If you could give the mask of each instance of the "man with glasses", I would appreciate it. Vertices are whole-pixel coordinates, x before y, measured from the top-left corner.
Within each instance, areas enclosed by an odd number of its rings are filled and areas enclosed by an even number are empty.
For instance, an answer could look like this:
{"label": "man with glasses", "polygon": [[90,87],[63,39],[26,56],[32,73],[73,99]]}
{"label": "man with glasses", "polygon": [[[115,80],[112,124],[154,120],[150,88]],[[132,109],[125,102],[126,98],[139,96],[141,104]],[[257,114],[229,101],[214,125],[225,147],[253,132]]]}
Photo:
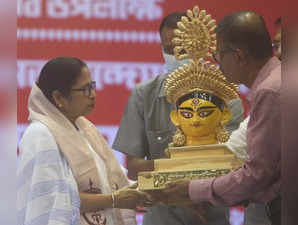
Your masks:
{"label": "man with glasses", "polygon": [[281,63],[277,57],[273,55],[273,51],[271,39],[263,18],[255,12],[249,11],[240,11],[227,16],[220,21],[216,30],[217,36],[217,50],[214,56],[220,67],[229,81],[239,84],[245,84],[250,90],[247,99],[250,105],[250,119],[249,119],[246,133],[248,158],[243,166],[239,169],[227,175],[220,177],[211,179],[175,182],[168,184],[168,188],[165,192],[182,200],[189,199],[196,203],[205,202],[210,202],[216,205],[222,205],[229,206],[238,204],[244,201],[256,202],[267,204],[267,213],[273,225],[277,225],[281,223],[280,187],[281,183],[280,175],[281,145],[280,129],[281,111],[280,107]]}
{"label": "man with glasses", "polygon": [[[247,152],[246,132],[249,119],[249,115],[240,125],[238,129],[233,132],[227,144],[232,151],[240,158],[244,159],[248,158]],[[244,225],[261,225],[270,223],[266,214],[266,208],[264,204],[260,203],[251,203],[245,208],[244,219]],[[274,50],[276,56],[281,60],[281,16],[274,23],[277,29],[272,46]],[[216,57],[216,53],[214,51],[213,56],[214,60],[217,61]]]}

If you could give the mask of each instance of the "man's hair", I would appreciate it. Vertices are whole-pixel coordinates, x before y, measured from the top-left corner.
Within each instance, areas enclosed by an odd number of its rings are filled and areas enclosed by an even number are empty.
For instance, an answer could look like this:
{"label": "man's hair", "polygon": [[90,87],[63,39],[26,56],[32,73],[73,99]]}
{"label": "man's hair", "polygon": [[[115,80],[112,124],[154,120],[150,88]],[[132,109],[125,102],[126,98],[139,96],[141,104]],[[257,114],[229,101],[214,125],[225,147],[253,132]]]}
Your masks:
{"label": "man's hair", "polygon": [[222,38],[224,45],[228,45],[236,47],[242,49],[252,57],[256,59],[264,59],[273,56],[272,41],[263,18],[255,12],[251,11],[239,11],[229,15],[225,17],[219,22],[217,27],[215,31],[218,37]]}
{"label": "man's hair", "polygon": [[169,14],[165,17],[164,17],[160,25],[159,29],[160,35],[161,35],[163,28],[167,27],[168,28],[174,29],[178,28],[176,23],[180,21],[182,16],[186,16],[186,12],[174,12]]}
{"label": "man's hair", "polygon": [[281,25],[281,21],[282,23],[281,18],[282,17],[278,17],[275,21],[274,23],[276,27],[277,26]]}
{"label": "man's hair", "polygon": [[40,73],[37,83],[38,86],[49,101],[55,104],[54,100],[52,96],[53,91],[57,90],[65,96],[69,96],[72,86],[74,85],[82,71],[82,68],[87,66],[84,62],[77,58],[69,57],[59,57],[52,59],[45,64]]}

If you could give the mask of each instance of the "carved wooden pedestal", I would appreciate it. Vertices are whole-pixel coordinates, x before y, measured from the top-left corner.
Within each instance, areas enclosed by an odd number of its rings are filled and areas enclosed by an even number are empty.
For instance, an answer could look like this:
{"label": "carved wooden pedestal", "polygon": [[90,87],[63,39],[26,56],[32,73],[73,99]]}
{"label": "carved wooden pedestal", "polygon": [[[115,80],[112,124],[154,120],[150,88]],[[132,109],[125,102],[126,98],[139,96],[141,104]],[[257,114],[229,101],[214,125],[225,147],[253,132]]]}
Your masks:
{"label": "carved wooden pedestal", "polygon": [[168,157],[168,159],[159,159],[154,161],[155,171],[144,172],[138,173],[138,184],[140,190],[152,190],[163,189],[167,182],[185,179],[200,179],[216,177],[224,175],[242,166],[243,162],[236,157],[224,144],[218,144],[214,145],[195,146],[175,147],[171,147],[165,150]]}

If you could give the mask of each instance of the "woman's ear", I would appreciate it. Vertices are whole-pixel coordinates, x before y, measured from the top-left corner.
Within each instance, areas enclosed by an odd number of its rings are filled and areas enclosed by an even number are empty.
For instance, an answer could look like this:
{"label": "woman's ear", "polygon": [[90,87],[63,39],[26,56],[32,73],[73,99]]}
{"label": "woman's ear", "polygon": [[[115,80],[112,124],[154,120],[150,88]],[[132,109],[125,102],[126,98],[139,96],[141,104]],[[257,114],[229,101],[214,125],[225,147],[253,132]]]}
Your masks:
{"label": "woman's ear", "polygon": [[52,96],[53,100],[57,107],[58,106],[60,108],[64,105],[65,101],[63,95],[57,90],[56,90],[52,92]]}
{"label": "woman's ear", "polygon": [[175,126],[179,126],[178,117],[178,111],[177,110],[173,110],[172,112],[171,110],[170,117],[170,118],[172,122]]}
{"label": "woman's ear", "polygon": [[223,125],[227,124],[230,120],[232,116],[232,113],[229,107],[225,106],[223,112],[222,123]]}

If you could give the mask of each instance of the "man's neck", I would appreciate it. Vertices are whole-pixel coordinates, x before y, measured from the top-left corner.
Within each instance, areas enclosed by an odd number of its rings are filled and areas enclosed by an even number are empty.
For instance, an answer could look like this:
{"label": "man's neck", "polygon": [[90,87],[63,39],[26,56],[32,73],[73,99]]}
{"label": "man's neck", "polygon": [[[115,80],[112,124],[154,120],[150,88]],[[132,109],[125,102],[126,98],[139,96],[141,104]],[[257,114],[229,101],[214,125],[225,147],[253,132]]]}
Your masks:
{"label": "man's neck", "polygon": [[266,58],[266,59],[253,62],[250,67],[247,73],[247,76],[244,77],[248,78],[242,83],[249,88],[251,88],[253,85],[259,73],[264,66],[270,59],[271,58]]}

